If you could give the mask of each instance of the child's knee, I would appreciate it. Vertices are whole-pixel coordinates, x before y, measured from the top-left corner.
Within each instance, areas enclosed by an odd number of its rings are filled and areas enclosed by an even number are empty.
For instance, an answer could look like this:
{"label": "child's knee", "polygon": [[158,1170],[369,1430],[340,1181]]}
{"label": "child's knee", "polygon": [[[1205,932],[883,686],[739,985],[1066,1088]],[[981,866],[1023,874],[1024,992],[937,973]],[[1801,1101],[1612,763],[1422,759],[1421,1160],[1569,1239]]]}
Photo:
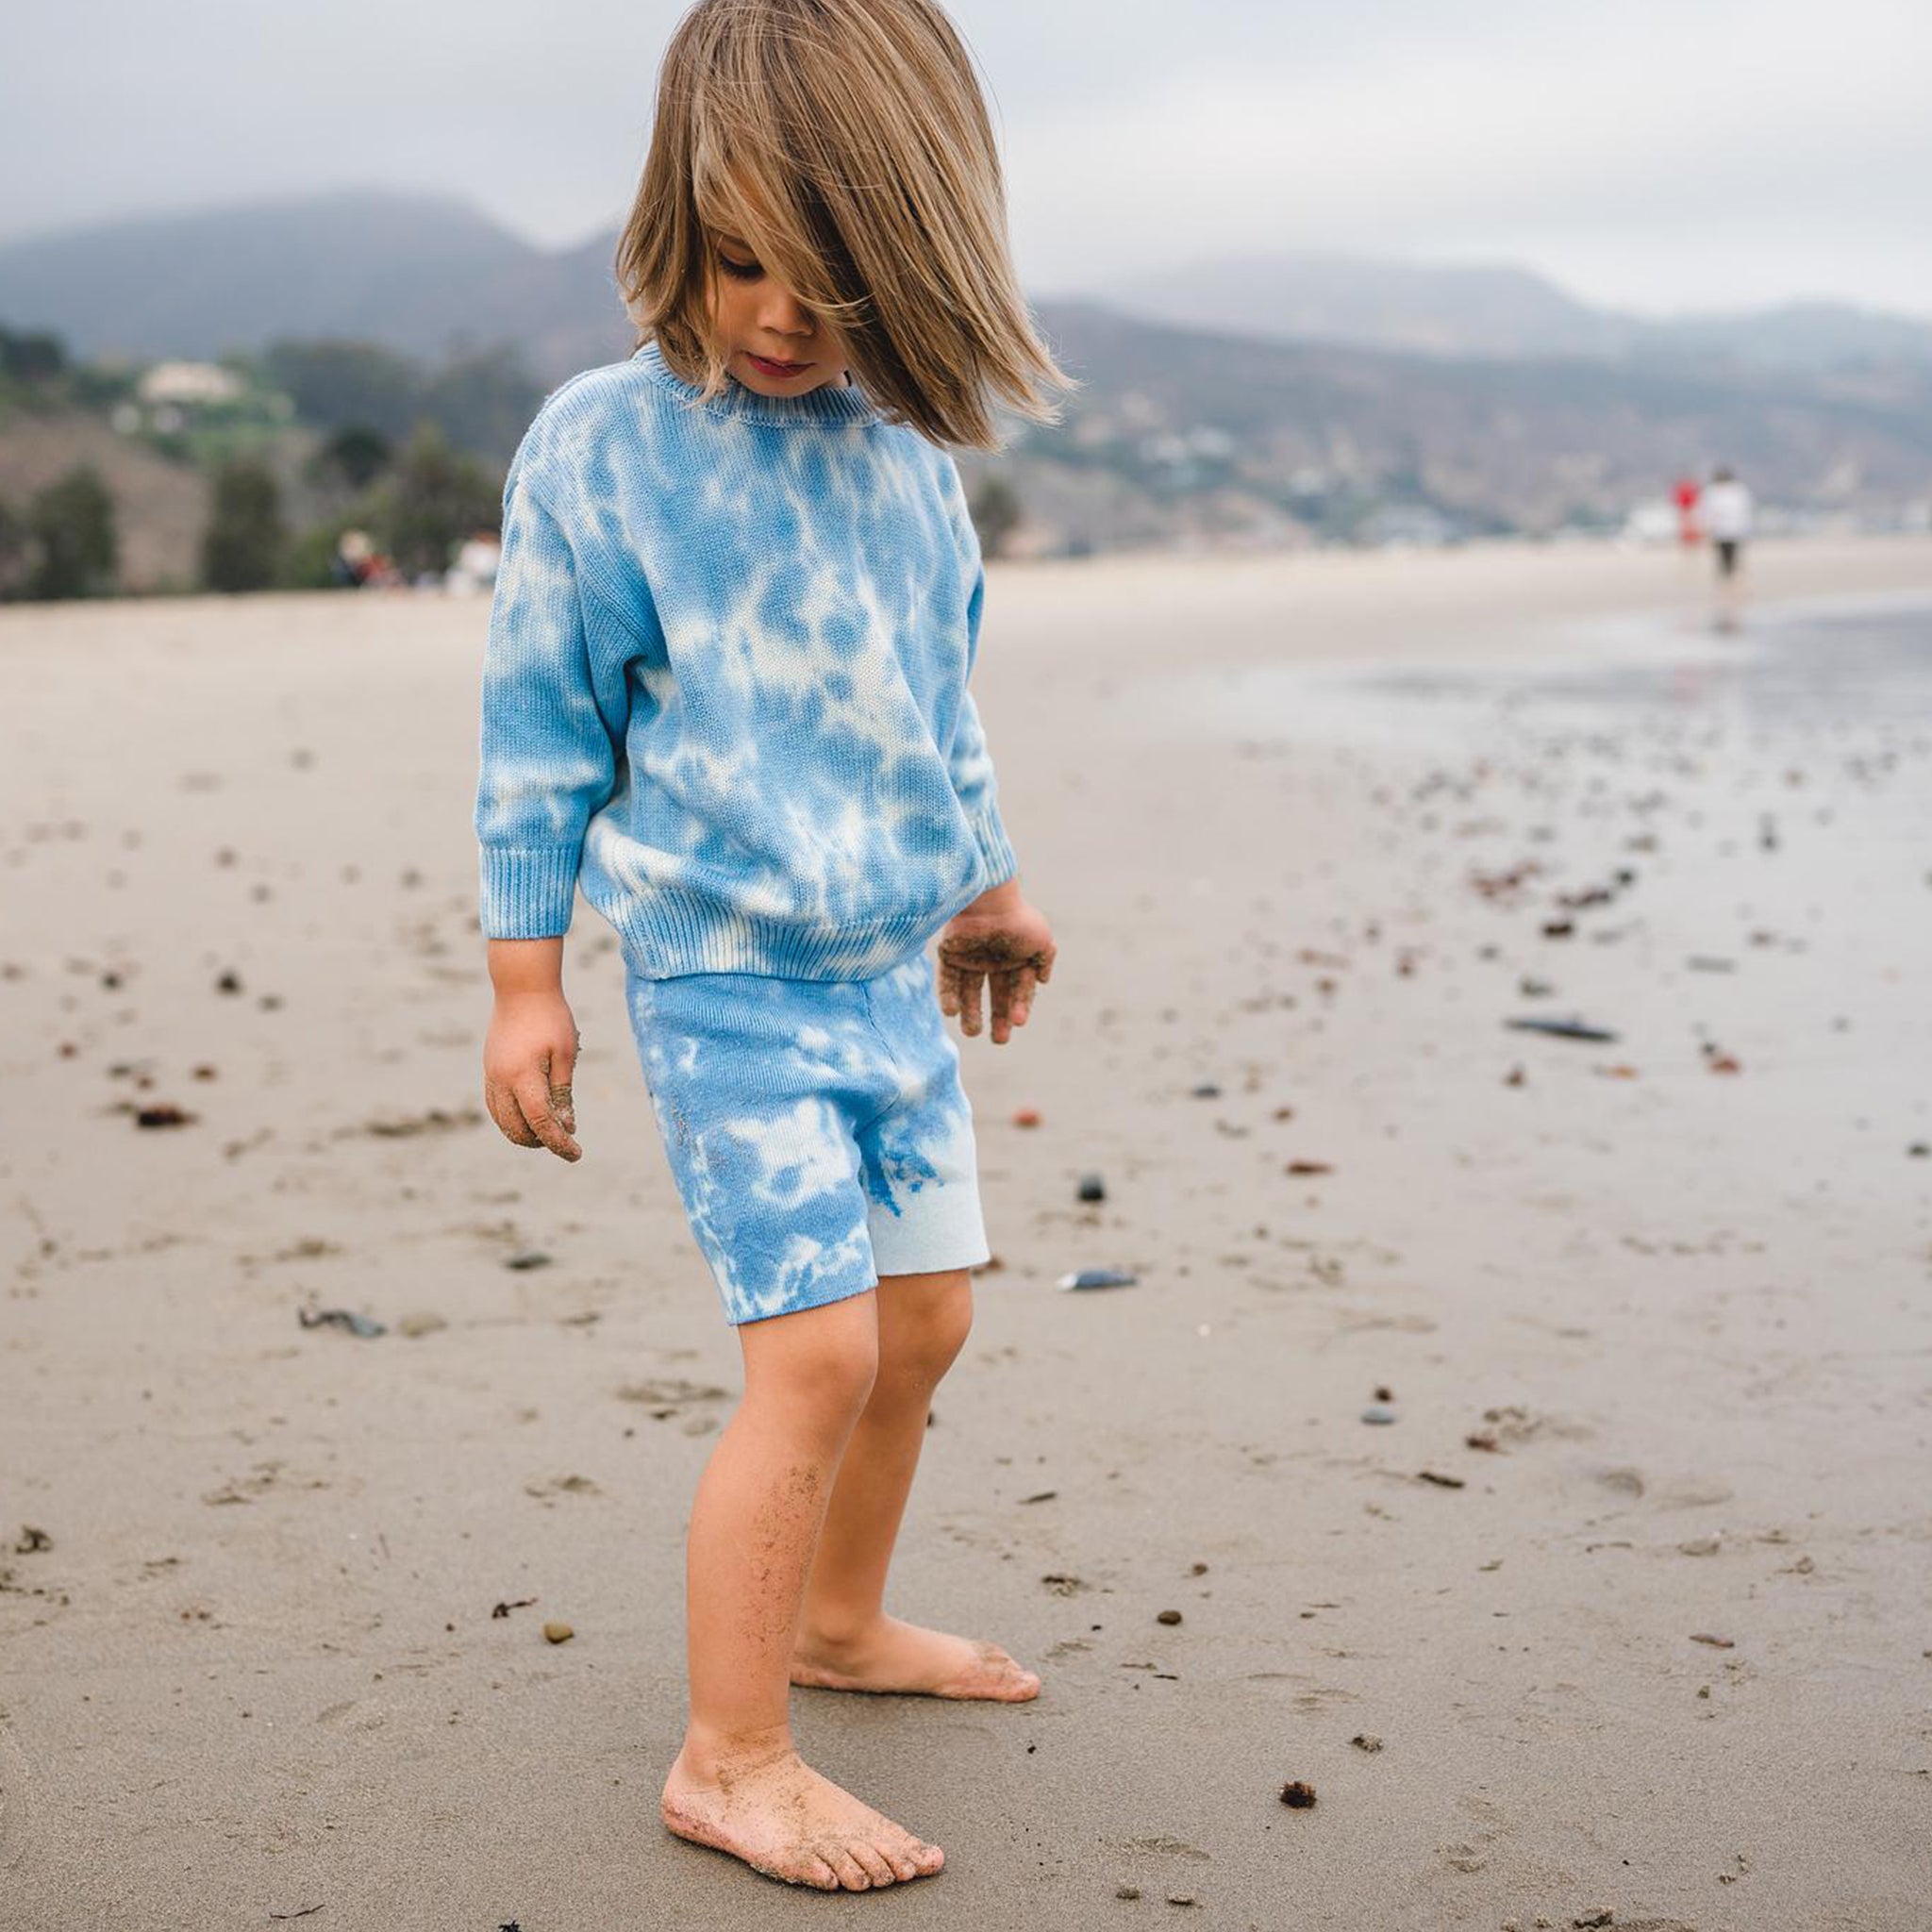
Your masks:
{"label": "child's knee", "polygon": [[970,1334],[974,1311],[970,1276],[962,1272],[943,1284],[924,1284],[896,1295],[890,1288],[881,1291],[892,1300],[881,1303],[881,1375],[907,1382],[932,1385],[941,1379],[962,1349]]}
{"label": "child's knee", "polygon": [[746,1361],[746,1395],[755,1402],[768,1396],[789,1412],[834,1431],[843,1430],[866,1406],[879,1371],[879,1340],[873,1295],[869,1294],[740,1327]]}

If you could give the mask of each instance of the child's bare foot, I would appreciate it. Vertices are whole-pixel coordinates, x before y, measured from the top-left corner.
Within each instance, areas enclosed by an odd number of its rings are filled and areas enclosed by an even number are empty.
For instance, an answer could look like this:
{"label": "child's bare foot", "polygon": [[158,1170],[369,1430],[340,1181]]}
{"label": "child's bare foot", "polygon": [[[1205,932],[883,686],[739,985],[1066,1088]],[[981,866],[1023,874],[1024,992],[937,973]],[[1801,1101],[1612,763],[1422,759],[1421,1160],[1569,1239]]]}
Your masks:
{"label": "child's bare foot", "polygon": [[1019,1702],[1037,1697],[1041,1680],[995,1645],[915,1626],[884,1615],[859,1637],[835,1641],[807,1630],[801,1633],[792,1660],[791,1681],[796,1685],[839,1690],[923,1694],[952,1698]]}
{"label": "child's bare foot", "polygon": [[943,1865],[943,1851],[921,1840],[804,1763],[788,1740],[776,1748],[761,1745],[750,1755],[718,1759],[709,1777],[691,1762],[689,1743],[673,1767],[662,1793],[661,1813],[667,1828],[686,1839],[733,1854],[765,1874],[815,1889],[864,1890],[932,1874]]}

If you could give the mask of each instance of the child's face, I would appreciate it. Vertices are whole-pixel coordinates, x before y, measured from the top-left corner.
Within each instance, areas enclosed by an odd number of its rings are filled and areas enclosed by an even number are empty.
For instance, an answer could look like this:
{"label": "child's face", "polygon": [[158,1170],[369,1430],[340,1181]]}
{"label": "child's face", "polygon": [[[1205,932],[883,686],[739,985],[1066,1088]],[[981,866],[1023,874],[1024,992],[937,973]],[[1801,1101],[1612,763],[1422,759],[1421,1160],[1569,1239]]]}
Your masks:
{"label": "child's face", "polygon": [[712,234],[711,323],[731,375],[757,393],[774,396],[794,396],[846,380],[846,358],[835,331],[804,308],[793,294],[761,266],[749,243],[733,235]]}

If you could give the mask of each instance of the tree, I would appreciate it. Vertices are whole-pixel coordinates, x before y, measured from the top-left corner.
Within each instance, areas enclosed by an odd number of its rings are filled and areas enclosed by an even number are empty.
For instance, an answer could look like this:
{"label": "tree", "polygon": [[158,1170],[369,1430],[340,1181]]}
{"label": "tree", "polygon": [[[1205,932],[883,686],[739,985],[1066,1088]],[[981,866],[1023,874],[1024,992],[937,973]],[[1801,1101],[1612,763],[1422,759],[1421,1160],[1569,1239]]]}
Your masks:
{"label": "tree", "polygon": [[528,375],[514,349],[502,348],[473,353],[448,361],[428,377],[422,393],[422,413],[440,426],[457,448],[507,463],[543,398],[543,389]]}
{"label": "tree", "polygon": [[0,327],[0,375],[28,383],[40,383],[49,381],[61,375],[68,365],[65,344],[59,337],[50,332],[18,333]]}
{"label": "tree", "polygon": [[390,556],[407,577],[446,570],[456,544],[480,525],[494,525],[500,513],[500,487],[481,462],[453,450],[441,429],[426,422],[418,426],[388,478],[374,492],[374,513],[369,521]]}
{"label": "tree", "polygon": [[0,498],[0,602],[19,595],[25,587],[31,555],[31,537],[27,519],[4,498]]}
{"label": "tree", "polygon": [[980,540],[983,554],[991,559],[1003,556],[1006,544],[1024,520],[1024,508],[1016,489],[1005,475],[996,473],[985,475],[968,508]]}
{"label": "tree", "polygon": [[319,475],[339,476],[352,491],[365,489],[390,463],[393,455],[391,441],[376,429],[358,425],[342,427],[330,436],[316,454],[313,466]]}
{"label": "tree", "polygon": [[262,358],[270,380],[292,398],[299,419],[326,430],[365,425],[391,438],[406,435],[420,411],[422,377],[414,361],[375,344],[352,341],[276,341]]}
{"label": "tree", "polygon": [[287,542],[279,482],[266,464],[258,458],[237,458],[223,465],[215,475],[209,521],[202,545],[202,576],[207,589],[228,592],[267,589],[276,582]]}
{"label": "tree", "polygon": [[26,519],[35,554],[26,576],[25,594],[30,599],[50,600],[108,594],[116,588],[118,550],[113,502],[98,472],[91,465],[81,465],[36,493]]}

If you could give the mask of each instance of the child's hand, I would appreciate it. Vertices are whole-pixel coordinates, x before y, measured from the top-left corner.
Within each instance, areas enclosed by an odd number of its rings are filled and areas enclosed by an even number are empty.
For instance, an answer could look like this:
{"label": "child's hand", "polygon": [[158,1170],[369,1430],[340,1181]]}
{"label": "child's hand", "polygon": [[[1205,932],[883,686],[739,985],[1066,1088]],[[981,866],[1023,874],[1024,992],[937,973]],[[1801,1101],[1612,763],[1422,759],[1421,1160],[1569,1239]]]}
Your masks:
{"label": "child's hand", "polygon": [[572,1011],[560,990],[498,993],[484,1049],[485,1104],[497,1125],[513,1143],[527,1147],[544,1146],[568,1162],[580,1158],[571,1088],[578,1038]]}
{"label": "child's hand", "polygon": [[941,1013],[960,1017],[962,1031],[970,1037],[981,1031],[981,986],[991,986],[992,1041],[1006,1044],[1014,1027],[1025,1024],[1037,986],[1048,983],[1057,950],[1046,918],[1022,896],[1014,880],[988,891],[958,914],[942,929],[938,947],[938,993]]}

